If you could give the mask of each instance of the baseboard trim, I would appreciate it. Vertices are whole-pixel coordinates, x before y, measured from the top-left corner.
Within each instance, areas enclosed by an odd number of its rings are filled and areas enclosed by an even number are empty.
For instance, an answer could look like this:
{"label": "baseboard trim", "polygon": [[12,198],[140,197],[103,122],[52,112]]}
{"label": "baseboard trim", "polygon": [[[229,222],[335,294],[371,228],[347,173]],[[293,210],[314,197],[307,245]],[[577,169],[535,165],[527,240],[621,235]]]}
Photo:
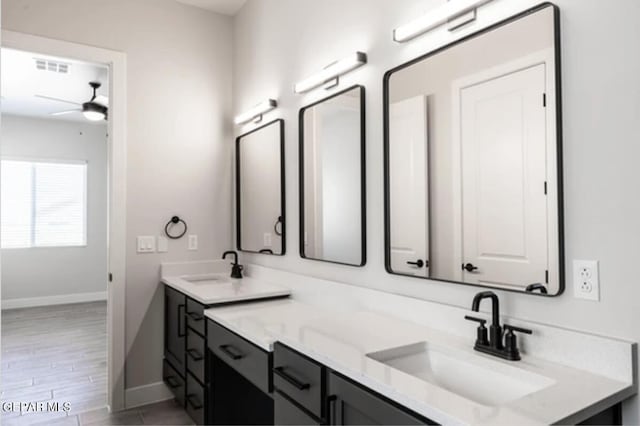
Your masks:
{"label": "baseboard trim", "polygon": [[30,298],[7,299],[1,300],[1,306],[3,310],[54,305],[73,304],[78,303],[98,301],[107,301],[107,291],[102,292],[84,293],[50,296]]}
{"label": "baseboard trim", "polygon": [[127,409],[133,408],[145,405],[172,399],[173,395],[170,390],[163,381],[132,388],[125,389],[125,405]]}

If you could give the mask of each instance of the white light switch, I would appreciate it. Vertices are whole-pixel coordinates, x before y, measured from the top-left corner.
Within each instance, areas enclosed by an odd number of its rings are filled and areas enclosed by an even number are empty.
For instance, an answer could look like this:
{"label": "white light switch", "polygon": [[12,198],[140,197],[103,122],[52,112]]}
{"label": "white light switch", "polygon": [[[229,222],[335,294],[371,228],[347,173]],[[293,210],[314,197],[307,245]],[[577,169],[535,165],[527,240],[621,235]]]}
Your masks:
{"label": "white light switch", "polygon": [[196,235],[189,235],[188,238],[188,250],[189,250],[193,251],[198,250],[198,236]]}
{"label": "white light switch", "polygon": [[152,253],[156,251],[156,243],[155,236],[137,236],[137,253]]}
{"label": "white light switch", "polygon": [[574,297],[598,302],[600,300],[599,289],[599,270],[598,261],[573,260]]}
{"label": "white light switch", "polygon": [[164,253],[168,252],[168,238],[167,238],[163,236],[158,236],[157,241],[157,252],[160,253]]}

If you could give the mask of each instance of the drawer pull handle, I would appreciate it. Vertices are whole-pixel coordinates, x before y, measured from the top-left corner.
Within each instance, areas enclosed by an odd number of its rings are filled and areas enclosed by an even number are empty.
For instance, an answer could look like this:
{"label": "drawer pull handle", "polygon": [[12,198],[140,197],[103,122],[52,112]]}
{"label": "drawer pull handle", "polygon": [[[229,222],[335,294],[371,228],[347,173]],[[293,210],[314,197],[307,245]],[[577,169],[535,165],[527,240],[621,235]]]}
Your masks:
{"label": "drawer pull handle", "polygon": [[170,388],[174,389],[180,387],[180,384],[174,376],[169,376],[165,378],[166,381],[170,387]]}
{"label": "drawer pull handle", "polygon": [[187,312],[187,314],[192,320],[197,321],[202,321],[204,318],[204,316],[196,312]]}
{"label": "drawer pull handle", "polygon": [[203,408],[203,404],[200,401],[195,394],[190,394],[186,396],[186,399],[188,403],[193,409],[198,410],[202,408]]}
{"label": "drawer pull handle", "polygon": [[284,367],[274,367],[274,373],[281,378],[289,383],[297,389],[301,391],[306,390],[310,388],[310,384],[301,382],[297,379],[291,376],[284,372]]}
{"label": "drawer pull handle", "polygon": [[200,361],[205,357],[196,349],[192,348],[187,350],[187,354],[195,361]]}
{"label": "drawer pull handle", "polygon": [[186,335],[186,331],[184,327],[184,319],[183,317],[185,306],[184,304],[179,304],[177,308],[178,319],[177,323],[178,333],[178,337],[185,337]]}
{"label": "drawer pull handle", "polygon": [[244,355],[240,353],[237,349],[230,345],[220,345],[219,348],[225,355],[234,360],[239,360],[245,357],[244,356]]}

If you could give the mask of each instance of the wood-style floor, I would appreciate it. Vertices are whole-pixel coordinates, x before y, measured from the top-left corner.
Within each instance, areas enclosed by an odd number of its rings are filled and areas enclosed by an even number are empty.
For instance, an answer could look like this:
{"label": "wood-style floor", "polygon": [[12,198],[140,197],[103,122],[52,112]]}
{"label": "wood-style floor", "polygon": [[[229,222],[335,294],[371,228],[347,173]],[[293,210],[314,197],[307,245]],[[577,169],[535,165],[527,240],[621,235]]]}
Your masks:
{"label": "wood-style floor", "polygon": [[[89,303],[8,310],[2,311],[0,377],[2,425],[15,425],[58,424],[62,425],[159,424],[191,424],[190,420],[181,407],[170,401],[113,414],[109,414],[105,408],[107,396],[107,365],[106,302]],[[30,413],[17,411],[7,411],[8,402],[23,403],[54,402],[71,404],[68,411]]]}

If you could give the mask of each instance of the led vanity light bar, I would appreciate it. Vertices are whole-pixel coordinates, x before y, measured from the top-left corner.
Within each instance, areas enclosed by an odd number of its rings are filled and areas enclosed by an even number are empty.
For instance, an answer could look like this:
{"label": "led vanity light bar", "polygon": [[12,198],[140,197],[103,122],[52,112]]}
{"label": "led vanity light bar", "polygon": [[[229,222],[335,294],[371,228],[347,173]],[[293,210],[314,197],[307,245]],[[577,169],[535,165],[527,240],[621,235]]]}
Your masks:
{"label": "led vanity light bar", "polygon": [[356,52],[349,56],[333,63],[321,71],[302,81],[294,85],[294,93],[302,93],[307,92],[317,87],[322,86],[357,68],[367,64],[367,57],[366,53],[360,52]]}
{"label": "led vanity light bar", "polygon": [[259,121],[262,119],[262,115],[278,107],[277,100],[269,99],[264,101],[247,111],[235,117],[234,122],[238,125],[246,123],[252,121]]}
{"label": "led vanity light bar", "polygon": [[450,0],[448,3],[433,11],[427,15],[425,15],[407,24],[395,29],[393,33],[393,39],[397,42],[405,42],[446,23],[451,20],[474,10],[478,7],[492,0]]}

